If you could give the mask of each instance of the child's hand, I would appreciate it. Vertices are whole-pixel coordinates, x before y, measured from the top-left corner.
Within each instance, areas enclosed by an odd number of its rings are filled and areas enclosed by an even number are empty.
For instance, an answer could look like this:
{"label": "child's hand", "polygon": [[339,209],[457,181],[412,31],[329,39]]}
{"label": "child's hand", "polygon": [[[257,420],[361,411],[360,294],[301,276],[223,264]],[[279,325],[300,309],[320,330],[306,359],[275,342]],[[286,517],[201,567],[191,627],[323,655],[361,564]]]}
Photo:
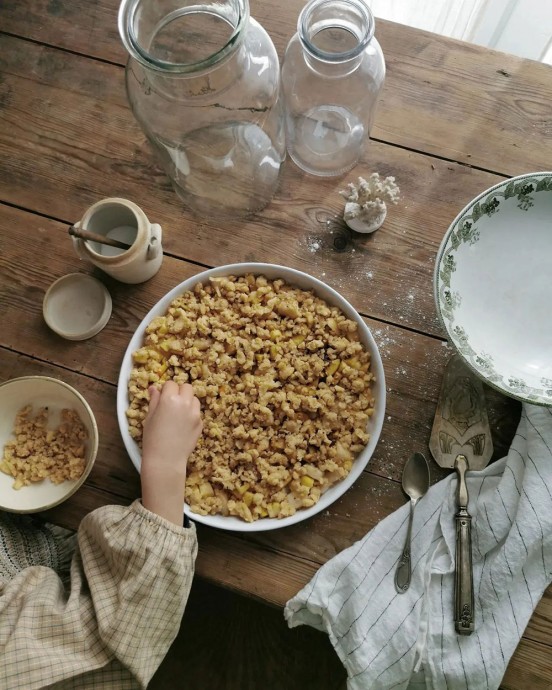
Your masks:
{"label": "child's hand", "polygon": [[199,400],[194,395],[192,386],[188,384],[179,385],[172,381],[167,381],[160,392],[153,386],[149,388],[150,400],[148,415],[144,421],[142,451],[141,479],[142,487],[142,504],[149,510],[177,524],[182,526],[186,467],[188,457],[194,449],[202,429]]}

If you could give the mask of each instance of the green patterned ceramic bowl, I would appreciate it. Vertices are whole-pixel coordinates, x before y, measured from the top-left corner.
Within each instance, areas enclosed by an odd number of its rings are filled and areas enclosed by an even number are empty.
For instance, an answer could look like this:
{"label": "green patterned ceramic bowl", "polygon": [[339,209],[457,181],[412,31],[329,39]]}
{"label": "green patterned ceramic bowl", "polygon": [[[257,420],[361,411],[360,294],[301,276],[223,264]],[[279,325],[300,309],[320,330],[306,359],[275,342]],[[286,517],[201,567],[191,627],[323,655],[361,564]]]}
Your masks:
{"label": "green patterned ceramic bowl", "polygon": [[485,191],[468,204],[455,219],[447,231],[437,254],[434,278],[435,297],[438,313],[452,343],[469,366],[490,385],[511,397],[539,405],[552,406],[552,172],[537,172],[506,180]]}

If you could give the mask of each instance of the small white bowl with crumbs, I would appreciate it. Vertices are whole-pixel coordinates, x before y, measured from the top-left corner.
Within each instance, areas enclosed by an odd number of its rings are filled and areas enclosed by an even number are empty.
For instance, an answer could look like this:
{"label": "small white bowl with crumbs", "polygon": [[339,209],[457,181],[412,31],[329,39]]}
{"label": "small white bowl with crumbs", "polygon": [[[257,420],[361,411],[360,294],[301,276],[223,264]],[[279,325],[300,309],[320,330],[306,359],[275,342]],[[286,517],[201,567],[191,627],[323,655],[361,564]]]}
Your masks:
{"label": "small white bowl with crumbs", "polygon": [[203,433],[188,463],[184,511],[191,519],[216,528],[247,532],[270,530],[298,523],[324,510],[347,491],[363,472],[377,445],[385,414],[385,379],[378,348],[364,320],[342,296],[326,284],[305,273],[282,266],[253,262],[218,267],[201,273],[176,286],[151,309],[135,332],[124,356],[118,384],[117,409],[121,435],[134,466],[140,470],[142,422],[147,413],[150,383],[160,386],[166,380],[192,384],[202,407]]}
{"label": "small white bowl with crumbs", "polygon": [[51,508],[61,503],[74,493],[84,483],[94,464],[98,447],[98,430],[92,410],[82,395],[63,381],[46,376],[28,376],[8,380],[0,385],[0,509],[16,513],[33,513]]}

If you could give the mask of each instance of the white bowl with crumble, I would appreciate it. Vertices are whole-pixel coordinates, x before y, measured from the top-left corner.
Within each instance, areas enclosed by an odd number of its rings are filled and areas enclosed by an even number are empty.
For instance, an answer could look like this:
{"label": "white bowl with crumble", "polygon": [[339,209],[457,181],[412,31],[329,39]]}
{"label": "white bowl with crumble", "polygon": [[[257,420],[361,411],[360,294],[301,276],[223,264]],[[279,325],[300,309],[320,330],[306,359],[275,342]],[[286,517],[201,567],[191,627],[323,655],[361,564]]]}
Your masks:
{"label": "white bowl with crumble", "polygon": [[26,376],[8,380],[0,385],[0,505],[0,509],[17,513],[33,513],[51,508],[66,500],[84,483],[94,463],[98,447],[98,431],[93,412],[83,396],[68,384],[55,378],[43,376]]}
{"label": "white bowl with crumble", "polygon": [[379,438],[385,414],[385,378],[379,351],[371,332],[356,310],[337,292],[323,282],[303,272],[273,264],[243,263],[209,269],[177,285],[148,312],[131,339],[123,360],[118,384],[117,413],[122,437],[133,464],[140,471],[142,424],[148,410],[150,384],[161,386],[166,380],[192,384],[202,407],[203,433],[188,463],[184,510],[190,519],[207,525],[233,531],[264,531],[292,525],[325,510],[351,487],[369,462]]}

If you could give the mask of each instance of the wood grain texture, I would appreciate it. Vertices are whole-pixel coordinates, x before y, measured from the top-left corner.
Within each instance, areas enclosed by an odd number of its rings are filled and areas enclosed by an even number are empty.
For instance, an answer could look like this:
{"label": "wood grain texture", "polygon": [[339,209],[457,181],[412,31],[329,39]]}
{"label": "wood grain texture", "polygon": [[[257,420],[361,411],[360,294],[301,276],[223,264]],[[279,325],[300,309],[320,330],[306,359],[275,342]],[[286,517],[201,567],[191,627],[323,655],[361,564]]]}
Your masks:
{"label": "wood grain texture", "polygon": [[[120,364],[132,335],[144,316],[161,297],[185,279],[201,271],[201,267],[167,256],[159,273],[147,283],[135,286],[120,284],[76,257],[65,225],[10,207],[2,207],[0,218],[0,307],[3,311],[6,325],[0,332],[0,345],[74,371],[80,372],[115,385],[118,380]],[[387,397],[386,420],[382,437],[370,465],[371,472],[398,481],[406,458],[415,450],[421,449],[428,453],[428,444],[443,368],[452,351],[442,341],[372,319],[366,319],[381,353],[386,375]],[[94,339],[82,341],[66,341],[49,330],[42,317],[42,301],[48,286],[61,275],[74,272],[87,272],[100,278],[108,288],[113,298],[113,313],[107,325]],[[495,432],[496,457],[503,454],[511,439],[519,411],[518,404],[489,391],[493,428]],[[445,475],[434,465],[434,481]]]}
{"label": "wood grain texture", "polygon": [[[489,170],[514,175],[548,168],[552,157],[552,114],[549,107],[552,96],[552,67],[422,31],[413,31],[399,24],[376,20],[376,37],[381,43],[387,63],[387,76],[372,135],[378,139]],[[37,41],[125,65],[126,55],[117,32],[118,0],[64,2],[60,0],[4,0],[0,8],[0,25],[4,31],[28,37]],[[252,0],[251,13],[269,31],[282,61],[287,43],[295,31],[297,18],[305,0],[288,0],[280,5],[265,0]]]}
{"label": "wood grain texture", "polygon": [[212,586],[196,578],[192,588],[178,637],[149,685],[147,690],[204,690],[208,688],[224,690],[340,690],[347,676],[326,634],[307,627],[288,629],[281,610],[272,608]]}
{"label": "wood grain texture", "polygon": [[532,690],[552,690],[552,667],[550,646],[541,642],[534,642],[530,640],[522,639],[509,665],[501,685],[502,690],[517,690],[522,687]]}
{"label": "wood grain texture", "polygon": [[[0,10],[0,104],[0,296],[0,380],[29,373],[56,375],[82,391],[94,410],[100,430],[100,451],[90,478],[78,493],[46,515],[52,521],[75,528],[84,514],[105,503],[129,503],[140,494],[139,478],[127,456],[117,426],[115,399],[120,362],[131,335],[149,308],[172,287],[208,266],[244,261],[280,263],[306,271],[337,288],[367,319],[384,361],[388,399],[384,429],[374,457],[354,487],[330,508],[302,525],[250,536],[199,528],[198,575],[212,582],[279,608],[309,581],[319,566],[355,541],[405,501],[398,482],[406,459],[413,450],[428,451],[427,445],[444,365],[451,351],[446,345],[433,306],[432,273],[437,248],[450,222],[474,196],[509,175],[548,168],[552,157],[552,68],[386,22],[378,22],[376,32],[387,59],[388,74],[371,143],[354,175],[375,171],[398,178],[403,200],[391,210],[382,230],[366,238],[347,231],[341,219],[343,201],[338,192],[347,180],[310,178],[288,161],[276,199],[259,215],[243,221],[214,222],[191,216],[176,198],[165,175],[159,169],[128,107],[124,87],[124,51],[117,34],[116,17],[119,1],[3,0]],[[105,196],[122,196],[138,202],[152,220],[163,225],[166,256],[160,273],[144,285],[120,285],[76,258],[67,235],[67,224],[78,220],[89,205]],[[44,292],[53,280],[68,272],[91,272],[104,282],[114,298],[113,314],[107,327],[91,341],[64,342],[47,329],[40,313]],[[552,592],[550,588],[539,603],[505,676],[503,689],[552,688]],[[266,608],[213,595],[213,609],[200,596],[194,616],[228,607],[232,621],[245,609],[244,622],[236,621],[236,637],[255,630],[255,616],[267,630],[250,638],[289,653],[290,639],[317,662],[317,654],[328,654],[327,638],[292,638]],[[281,57],[304,0],[276,4],[263,0],[251,0],[251,10],[272,36]],[[496,458],[507,450],[519,418],[519,404],[487,390]],[[246,663],[234,673],[237,689],[258,688],[258,677],[276,678],[277,669],[271,663],[260,668]],[[228,644],[219,676],[213,675],[213,686],[233,690],[231,665],[241,652]],[[335,690],[343,683],[329,660],[312,687]],[[282,690],[292,690],[305,658],[298,652],[283,671]],[[216,663],[211,648],[202,656],[197,643],[198,667]],[[432,462],[433,482],[445,474]],[[278,690],[279,680],[264,685]]]}
{"label": "wood grain texture", "polygon": [[31,39],[35,41],[120,64],[125,64],[127,55],[119,36],[117,25],[118,0],[94,0],[94,2],[68,2],[64,0],[2,0],[0,7],[0,26],[2,31]]}
{"label": "wood grain texture", "polygon": [[[263,687],[272,690],[346,690],[345,672],[326,635],[307,627],[287,628],[281,609],[272,609],[251,600],[240,597],[196,579],[192,588],[179,635],[149,686],[149,690],[203,690],[208,687],[229,690],[258,690]],[[551,689],[549,647],[523,638],[512,660],[501,685],[501,690],[516,690],[521,687],[537,690]]]}
{"label": "wood grain texture", "polygon": [[[326,511],[305,523],[276,531],[249,536],[222,532],[198,525],[199,549],[196,573],[215,583],[280,607],[309,581],[320,565],[359,539],[378,522],[405,502],[397,483],[365,472],[350,490]],[[100,447],[95,465],[86,485],[65,503],[47,512],[45,518],[75,530],[84,515],[97,507],[113,502],[126,504],[140,495],[138,476],[125,453],[118,432],[114,408],[115,390],[112,385],[4,350],[0,350],[0,381],[26,374],[56,376],[76,387],[88,400],[97,419],[100,435]],[[540,602],[523,637],[547,645],[552,631],[552,594],[549,590]]]}
{"label": "wood grain texture", "polygon": [[195,218],[186,212],[157,166],[125,102],[122,69],[5,36],[0,38],[4,82],[0,86],[0,113],[6,126],[0,129],[0,200],[72,223],[80,218],[88,206],[104,197],[120,196],[139,202],[150,219],[163,225],[165,252],[206,265],[251,261],[266,261],[290,266],[318,276],[342,293],[361,313],[427,333],[443,335],[435,313],[431,278],[435,257],[444,234],[460,209],[479,193],[503,178],[376,142],[369,149],[370,166],[361,166],[355,174],[368,174],[374,167],[383,175],[394,175],[401,186],[402,202],[391,209],[382,230],[368,236],[350,232],[342,221],[343,199],[338,193],[345,181],[314,178],[299,171],[291,162],[285,168],[279,194],[263,213],[248,220],[216,222]]}

